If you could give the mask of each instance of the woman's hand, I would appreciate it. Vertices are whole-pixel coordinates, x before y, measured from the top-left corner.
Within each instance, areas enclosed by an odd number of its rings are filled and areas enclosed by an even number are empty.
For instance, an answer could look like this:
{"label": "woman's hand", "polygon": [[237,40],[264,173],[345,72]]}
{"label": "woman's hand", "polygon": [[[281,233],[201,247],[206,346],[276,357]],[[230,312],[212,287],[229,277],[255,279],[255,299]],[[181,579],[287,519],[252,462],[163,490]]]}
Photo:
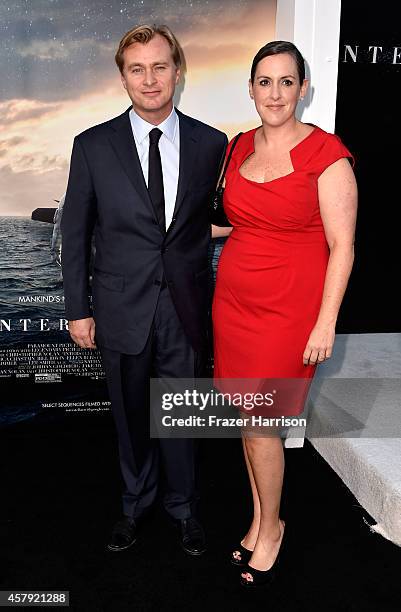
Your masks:
{"label": "woman's hand", "polygon": [[335,336],[335,325],[329,324],[328,325],[316,324],[310,335],[303,355],[303,365],[315,365],[321,363],[331,357]]}
{"label": "woman's hand", "polygon": [[229,227],[221,227],[213,224],[211,225],[212,231],[212,238],[225,237],[229,236],[233,228],[231,226]]}

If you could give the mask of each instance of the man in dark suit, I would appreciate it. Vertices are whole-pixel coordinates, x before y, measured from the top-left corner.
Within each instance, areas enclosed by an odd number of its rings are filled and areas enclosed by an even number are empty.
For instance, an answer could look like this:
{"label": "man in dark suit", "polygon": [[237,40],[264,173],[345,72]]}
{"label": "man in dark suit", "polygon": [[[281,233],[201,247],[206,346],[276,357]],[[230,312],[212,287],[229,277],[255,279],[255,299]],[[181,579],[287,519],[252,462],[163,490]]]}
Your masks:
{"label": "man in dark suit", "polygon": [[[208,201],[215,188],[219,165],[228,140],[223,133],[183,114],[173,107],[173,95],[180,76],[182,53],[175,37],[166,26],[138,26],[126,34],[121,41],[116,56],[123,84],[132,102],[132,107],[116,118],[86,130],[75,138],[62,221],[63,251],[62,258],[66,311],[71,338],[82,348],[100,347],[118,436],[121,469],[125,485],[123,496],[123,517],[114,525],[108,550],[123,551],[136,541],[137,520],[148,510],[155,498],[158,480],[158,457],[162,459],[166,480],[164,506],[179,528],[181,545],[188,554],[199,555],[205,551],[204,531],[196,515],[195,457],[193,441],[185,439],[151,440],[149,434],[149,376],[164,378],[192,378],[201,374],[205,356],[208,306],[208,247],[210,236]],[[88,300],[91,239],[94,232],[96,250],[92,286],[93,313]]]}

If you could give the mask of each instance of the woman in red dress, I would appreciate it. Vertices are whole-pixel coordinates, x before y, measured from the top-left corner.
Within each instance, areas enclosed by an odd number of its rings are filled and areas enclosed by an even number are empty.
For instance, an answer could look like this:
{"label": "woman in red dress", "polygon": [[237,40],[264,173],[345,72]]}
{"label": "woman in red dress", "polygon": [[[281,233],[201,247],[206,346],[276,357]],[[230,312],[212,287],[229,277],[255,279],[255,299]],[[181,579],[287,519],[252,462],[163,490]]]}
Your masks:
{"label": "woman in red dress", "polygon": [[[219,260],[213,306],[215,379],[311,379],[318,364],[330,357],[334,341],[336,320],[352,267],[357,194],[355,179],[348,158],[352,156],[338,137],[319,128],[297,120],[295,113],[298,100],[304,97],[308,86],[303,59],[297,48],[290,42],[276,41],[264,46],[256,55],[252,65],[249,91],[262,122],[261,126],[240,136],[226,174],[224,208],[233,230],[213,227],[213,236],[229,235]],[[272,578],[285,527],[279,515],[284,465],[283,447],[280,437],[244,436],[242,440],[245,459],[253,495],[254,512],[252,522],[238,549],[233,552],[231,562],[242,567],[241,584],[246,587],[265,584]],[[286,414],[302,413],[304,394],[297,403]]]}

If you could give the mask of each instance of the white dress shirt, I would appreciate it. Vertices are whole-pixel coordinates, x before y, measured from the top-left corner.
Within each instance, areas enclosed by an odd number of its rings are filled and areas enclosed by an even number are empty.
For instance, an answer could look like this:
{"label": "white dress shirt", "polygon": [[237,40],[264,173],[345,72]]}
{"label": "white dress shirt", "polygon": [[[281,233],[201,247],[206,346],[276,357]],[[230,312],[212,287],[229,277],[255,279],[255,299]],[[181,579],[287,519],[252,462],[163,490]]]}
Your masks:
{"label": "white dress shirt", "polygon": [[149,142],[149,132],[156,127],[162,131],[162,135],[159,141],[159,148],[160,152],[163,176],[165,206],[166,230],[169,226],[173,216],[177,192],[179,169],[179,119],[174,107],[169,116],[160,124],[156,126],[147,122],[143,119],[131,108],[129,115],[133,133],[145,181],[148,186]]}

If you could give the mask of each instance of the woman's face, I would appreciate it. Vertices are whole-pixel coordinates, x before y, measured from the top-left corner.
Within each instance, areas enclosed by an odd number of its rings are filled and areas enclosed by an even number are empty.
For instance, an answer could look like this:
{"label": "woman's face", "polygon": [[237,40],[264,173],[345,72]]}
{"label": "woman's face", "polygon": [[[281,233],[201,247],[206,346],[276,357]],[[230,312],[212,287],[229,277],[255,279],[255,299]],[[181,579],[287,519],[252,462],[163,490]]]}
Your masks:
{"label": "woman's face", "polygon": [[254,82],[249,82],[250,97],[254,99],[257,111],[264,123],[273,127],[279,127],[294,118],[296,107],[299,99],[305,95],[308,83],[306,79],[301,85],[299,78],[297,67],[294,59],[288,52],[265,57],[257,65]]}

